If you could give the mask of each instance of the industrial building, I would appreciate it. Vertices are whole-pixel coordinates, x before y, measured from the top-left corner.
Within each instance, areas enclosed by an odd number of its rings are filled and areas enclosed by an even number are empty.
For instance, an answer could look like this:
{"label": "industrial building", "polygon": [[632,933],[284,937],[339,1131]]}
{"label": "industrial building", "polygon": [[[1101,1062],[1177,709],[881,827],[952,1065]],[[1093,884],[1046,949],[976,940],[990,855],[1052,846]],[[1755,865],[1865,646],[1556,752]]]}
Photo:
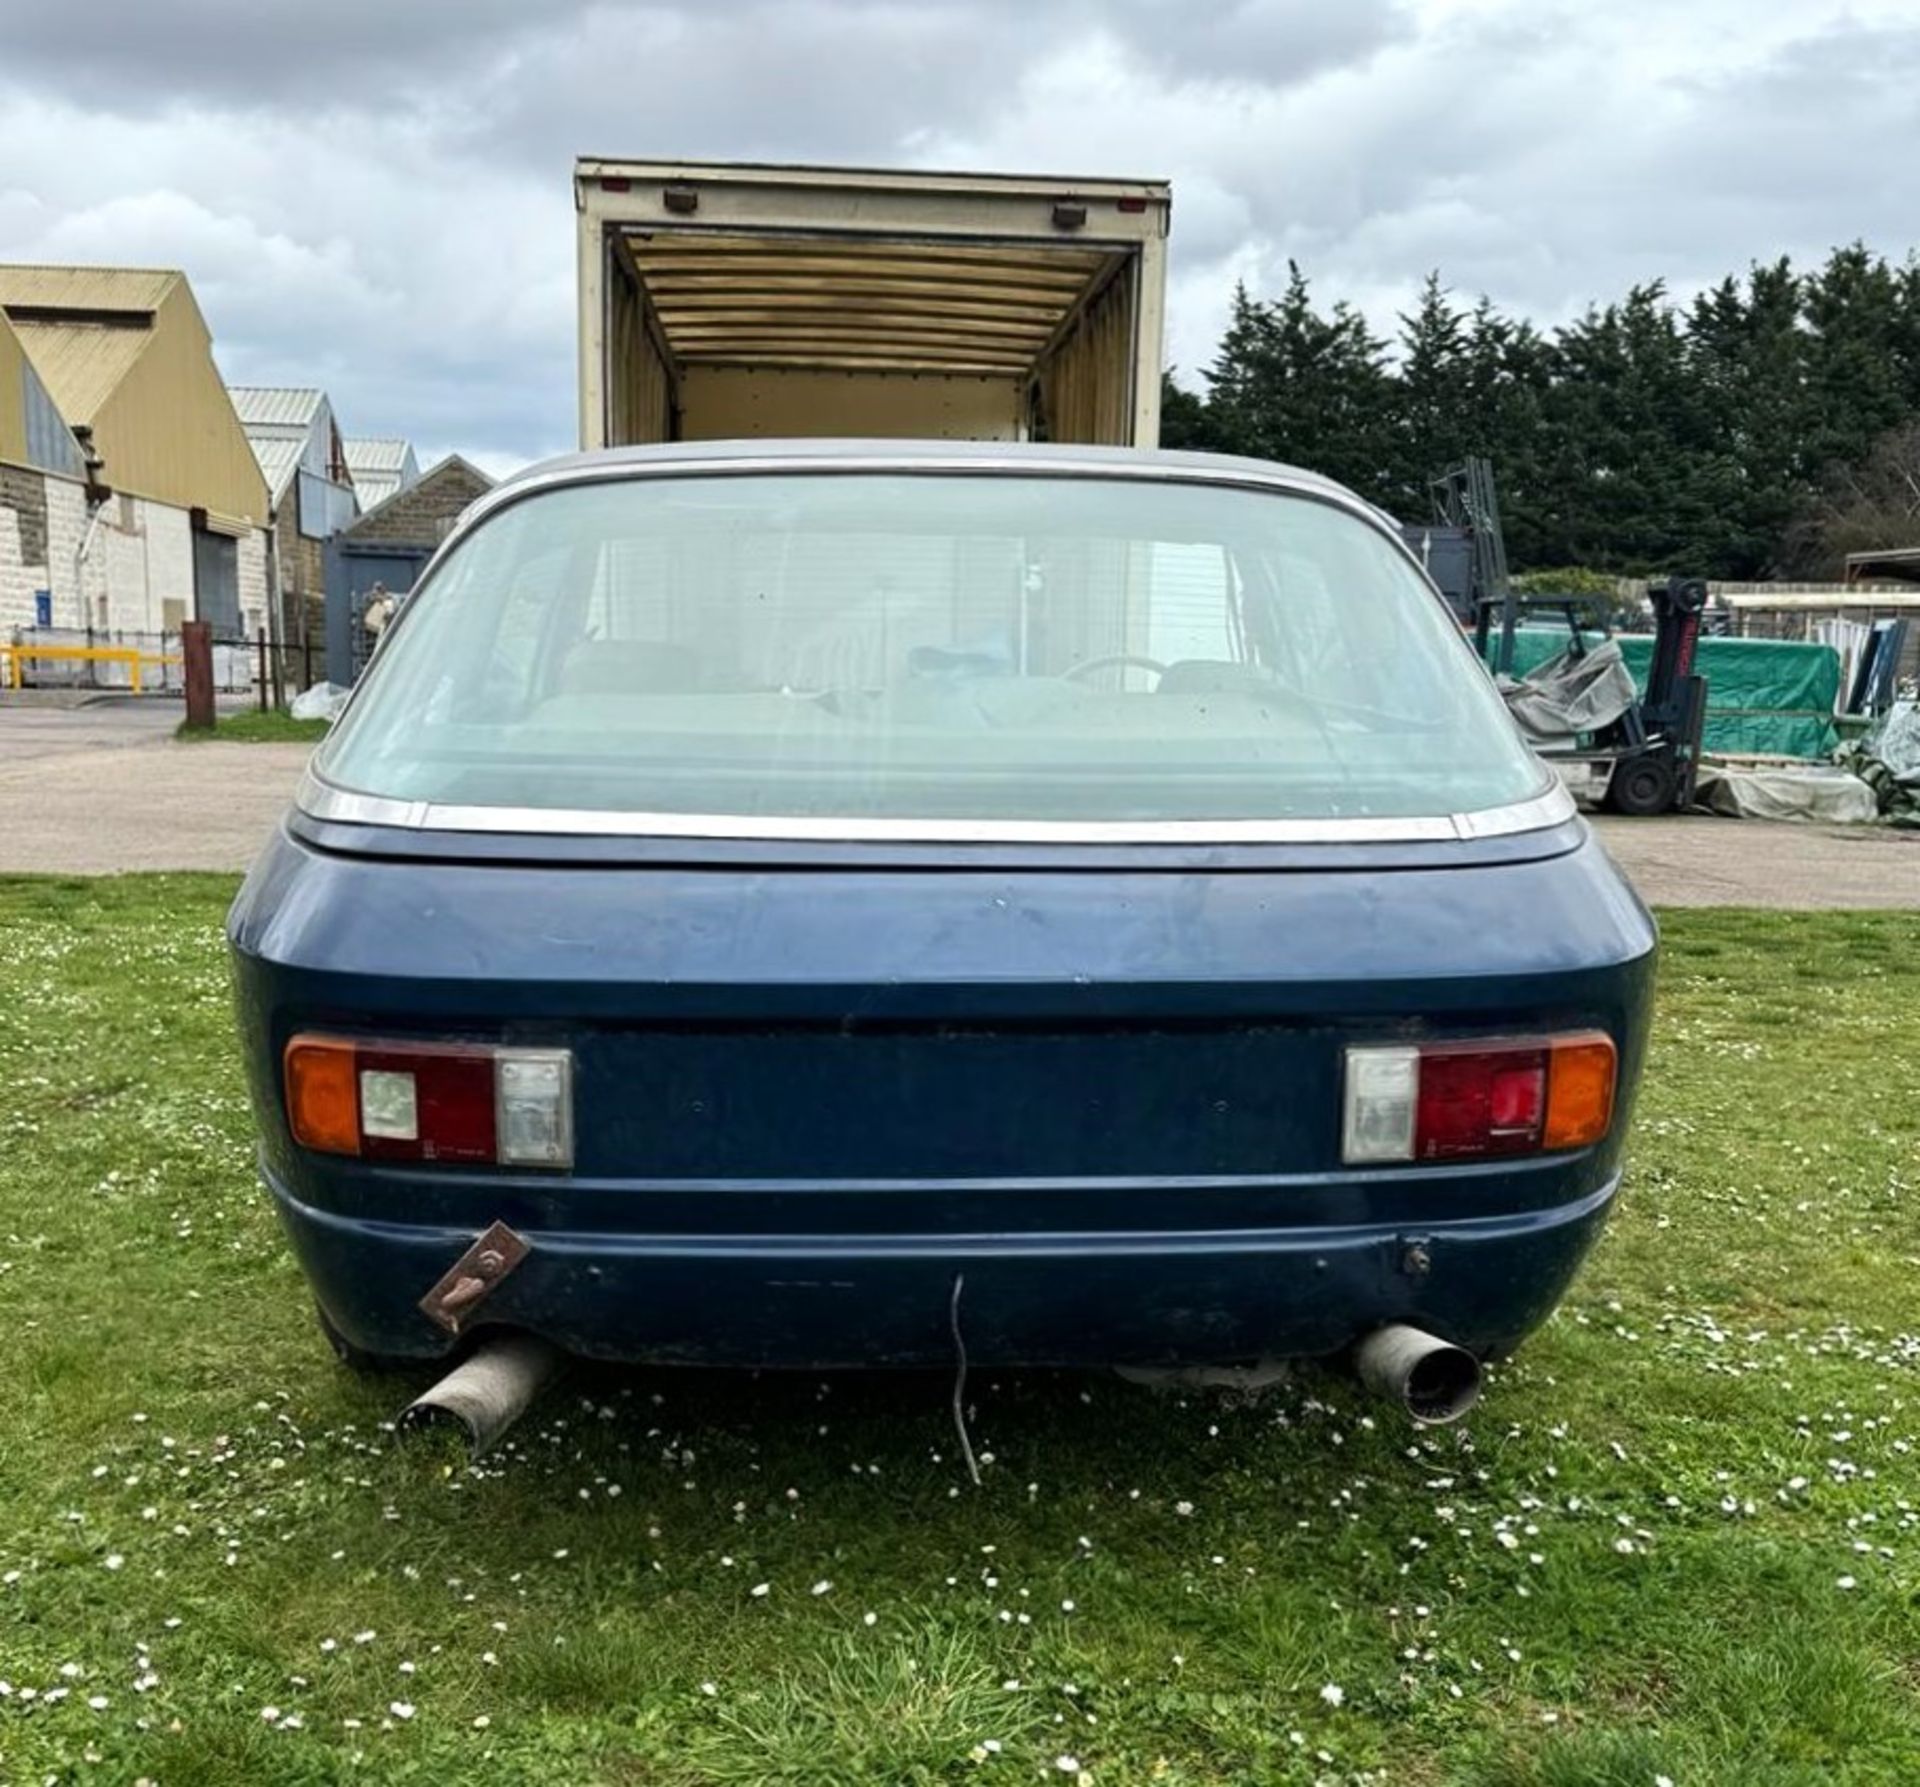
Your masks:
{"label": "industrial building", "polygon": [[172,633],[189,617],[209,620],[217,638],[247,637],[264,622],[267,599],[268,486],[213,361],[210,333],[183,273],[168,270],[0,265],[0,627],[124,635]]}
{"label": "industrial building", "polygon": [[353,483],[343,439],[329,399],[318,389],[235,386],[229,392],[268,487],[271,510],[269,585],[280,597],[280,612],[268,629],[274,639],[294,647],[324,634],[325,544],[352,523],[365,505]]}

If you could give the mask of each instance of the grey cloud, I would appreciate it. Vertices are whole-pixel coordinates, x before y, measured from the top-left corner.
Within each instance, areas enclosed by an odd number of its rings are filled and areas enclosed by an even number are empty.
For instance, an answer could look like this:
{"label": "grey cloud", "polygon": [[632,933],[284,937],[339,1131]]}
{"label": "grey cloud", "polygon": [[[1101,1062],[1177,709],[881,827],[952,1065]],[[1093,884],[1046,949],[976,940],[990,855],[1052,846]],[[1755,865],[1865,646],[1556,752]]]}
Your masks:
{"label": "grey cloud", "polygon": [[[1164,79],[1251,82],[1283,88],[1373,53],[1403,22],[1391,0],[1361,0],[1336,8],[1301,0],[1236,0],[1209,8],[1186,0],[1057,0],[1045,6],[1014,0],[735,0],[694,8],[600,6],[584,14],[573,29],[527,38],[484,75],[460,137],[474,152],[556,168],[581,147],[747,159],[801,156],[815,160],[890,158],[930,127],[963,134],[1008,111],[1028,69],[1051,58],[1069,64],[1110,44]],[[1127,172],[1153,171],[1151,144]]]}
{"label": "grey cloud", "polygon": [[682,9],[596,8],[571,29],[528,40],[486,76],[456,134],[471,151],[528,166],[563,168],[577,151],[739,159],[796,158],[825,161],[897,154],[897,144],[930,117],[971,116],[1004,100],[1009,72],[1020,63],[1022,28],[1010,9],[948,5],[849,5],[833,0],[738,0],[731,4]]}
{"label": "grey cloud", "polygon": [[1786,44],[1756,70],[1698,81],[1699,108],[1713,123],[1692,142],[1664,142],[1683,162],[1690,185],[1727,201],[1759,200],[1845,235],[1875,227],[1890,208],[1911,209],[1913,162],[1920,153],[1920,22],[1902,29],[1853,26]]}
{"label": "grey cloud", "polygon": [[1171,77],[1289,83],[1371,52],[1404,26],[1395,0],[1212,0],[762,0],[401,0],[96,0],[79,26],[71,0],[28,0],[9,9],[0,79],[143,112],[189,101],[250,110],[289,100],[343,114],[412,102],[439,113],[488,115],[506,141],[545,147],[543,124],[678,125],[782,139],[796,129],[823,128],[848,144],[891,140],[934,114],[947,126],[970,110],[1005,103],[1007,80],[1036,55],[1108,36]]}
{"label": "grey cloud", "polygon": [[1412,21],[1396,0],[1348,0],[1343,4],[1323,4],[1316,0],[1217,0],[1211,5],[1192,0],[1121,0],[1107,12],[1113,25],[1142,59],[1173,74],[1211,80],[1289,86],[1298,84],[1328,68],[1352,64],[1413,31]]}
{"label": "grey cloud", "polygon": [[7,8],[0,79],[144,113],[190,100],[253,108],[297,96],[306,104],[345,110],[389,104],[420,86],[423,68],[444,79],[506,49],[527,35],[563,26],[573,6],[531,7],[522,0],[331,0],[323,6],[295,0],[96,0],[82,7],[74,0],[18,0]]}
{"label": "grey cloud", "polygon": [[233,378],[326,384],[348,426],[504,459],[567,446],[574,433],[571,156],[591,152],[1169,174],[1176,189],[1171,327],[1174,358],[1190,370],[1209,361],[1235,277],[1272,292],[1296,255],[1324,297],[1352,296],[1385,328],[1434,266],[1455,286],[1551,322],[1656,273],[1687,286],[1785,251],[1805,259],[1855,235],[1898,255],[1916,235],[1906,165],[1920,115],[1920,20],[1891,0],[1807,0],[1786,18],[1754,14],[1747,0],[1627,0],[1603,10],[1559,0],[1350,0],[660,0],[337,1],[327,9],[277,0],[98,0],[83,31],[42,0],[0,0],[0,257],[178,263],[191,274]]}
{"label": "grey cloud", "polygon": [[1496,16],[1437,34],[1414,55],[1335,82],[1253,140],[1211,158],[1211,175],[1247,200],[1254,257],[1272,284],[1289,255],[1302,259],[1322,295],[1355,297],[1384,328],[1431,268],[1466,296],[1485,291],[1503,304],[1551,323],[1657,276],[1680,293],[1785,251],[1805,261],[1856,235],[1902,257],[1916,236],[1904,146],[1920,140],[1920,27],[1831,26],[1787,40],[1756,61],[1716,54],[1678,75],[1632,73],[1622,45],[1582,38],[1572,26]]}

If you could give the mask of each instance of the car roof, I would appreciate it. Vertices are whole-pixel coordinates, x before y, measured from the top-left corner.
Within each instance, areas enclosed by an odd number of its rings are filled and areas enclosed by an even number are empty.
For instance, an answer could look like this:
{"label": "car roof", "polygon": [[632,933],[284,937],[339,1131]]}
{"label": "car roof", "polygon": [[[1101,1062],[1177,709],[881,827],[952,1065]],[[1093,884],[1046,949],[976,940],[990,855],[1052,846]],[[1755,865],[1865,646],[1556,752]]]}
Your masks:
{"label": "car roof", "polygon": [[1304,468],[1248,457],[1187,451],[1051,443],[821,437],[802,439],[742,439],[619,447],[557,456],[531,465],[506,478],[473,504],[462,518],[462,527],[533,489],[612,478],[750,465],[757,471],[824,466],[853,471],[971,469],[1069,471],[1137,477],[1261,484],[1322,496],[1363,511],[1391,527],[1393,523],[1347,487]]}

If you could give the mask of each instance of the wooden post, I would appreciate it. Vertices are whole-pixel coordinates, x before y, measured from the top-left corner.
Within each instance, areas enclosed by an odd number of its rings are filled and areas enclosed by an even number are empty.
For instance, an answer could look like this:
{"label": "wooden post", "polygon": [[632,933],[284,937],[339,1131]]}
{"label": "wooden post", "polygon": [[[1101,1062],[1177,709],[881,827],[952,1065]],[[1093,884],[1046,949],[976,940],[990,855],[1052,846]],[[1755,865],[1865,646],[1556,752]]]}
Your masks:
{"label": "wooden post", "polygon": [[215,723],[215,709],[211,649],[211,627],[207,621],[194,620],[183,623],[181,635],[187,728],[195,730],[211,730]]}
{"label": "wooden post", "polygon": [[267,635],[264,626],[256,628],[258,709],[263,713],[269,711],[270,697],[268,684]]}

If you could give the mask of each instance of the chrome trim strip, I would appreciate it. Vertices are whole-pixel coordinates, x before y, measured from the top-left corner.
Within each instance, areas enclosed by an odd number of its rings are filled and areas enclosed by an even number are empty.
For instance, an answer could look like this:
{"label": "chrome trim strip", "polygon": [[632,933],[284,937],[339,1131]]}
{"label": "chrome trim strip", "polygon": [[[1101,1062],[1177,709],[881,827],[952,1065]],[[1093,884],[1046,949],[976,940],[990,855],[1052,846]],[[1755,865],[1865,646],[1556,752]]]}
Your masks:
{"label": "chrome trim strip", "polygon": [[1186,463],[1148,457],[1079,458],[1062,452],[1027,455],[1019,451],[955,453],[908,443],[900,452],[886,455],[826,452],[782,455],[761,452],[676,458],[574,457],[548,469],[533,468],[500,483],[471,502],[415,584],[418,589],[448,546],[490,515],[529,495],[554,488],[623,480],[644,481],[668,478],[829,474],[997,476],[1124,479],[1152,482],[1183,482],[1292,494],[1326,501],[1361,518],[1398,543],[1405,544],[1387,516],[1343,485],[1294,468],[1220,456],[1218,463]]}
{"label": "chrome trim strip", "polygon": [[1578,806],[1570,790],[1556,775],[1549,790],[1530,800],[1505,807],[1452,815],[1459,837],[1464,840],[1506,836],[1533,830],[1546,829],[1578,816]]}
{"label": "chrome trim strip", "polygon": [[433,833],[839,843],[877,842],[946,844],[1113,845],[1328,844],[1446,842],[1500,837],[1549,828],[1576,816],[1574,799],[1559,782],[1543,794],[1509,806],[1441,816],[1112,822],[900,819],[724,815],[446,805],[376,796],[334,786],[308,768],[296,796],[296,806],[311,819]]}

